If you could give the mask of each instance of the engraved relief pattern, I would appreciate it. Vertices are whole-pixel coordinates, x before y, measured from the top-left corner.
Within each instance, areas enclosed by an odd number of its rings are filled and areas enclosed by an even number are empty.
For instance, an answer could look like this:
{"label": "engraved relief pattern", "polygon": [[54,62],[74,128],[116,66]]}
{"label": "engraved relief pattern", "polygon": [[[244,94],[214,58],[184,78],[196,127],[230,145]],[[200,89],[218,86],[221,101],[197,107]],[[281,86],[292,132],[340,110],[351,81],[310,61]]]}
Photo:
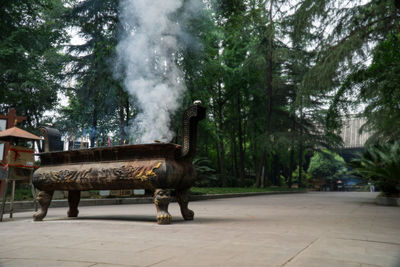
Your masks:
{"label": "engraved relief pattern", "polygon": [[65,169],[57,171],[44,172],[35,177],[35,181],[42,182],[46,184],[56,183],[73,184],[105,184],[105,183],[128,180],[137,180],[141,182],[145,182],[158,175],[154,171],[162,165],[161,161],[155,165],[143,165],[139,166],[125,165],[119,167],[109,168],[97,168],[93,167],[82,170],[71,170]]}

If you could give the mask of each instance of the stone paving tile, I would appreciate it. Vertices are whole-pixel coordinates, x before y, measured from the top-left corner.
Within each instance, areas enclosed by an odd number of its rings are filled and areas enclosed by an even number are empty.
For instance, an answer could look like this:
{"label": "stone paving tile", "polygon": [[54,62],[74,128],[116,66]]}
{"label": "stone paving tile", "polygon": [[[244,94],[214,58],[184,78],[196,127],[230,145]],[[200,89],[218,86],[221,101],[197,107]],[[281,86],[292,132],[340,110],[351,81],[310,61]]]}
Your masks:
{"label": "stone paving tile", "polygon": [[286,267],[339,267],[361,267],[360,263],[335,259],[328,259],[324,257],[302,257],[302,258],[284,265]]}
{"label": "stone paving tile", "polygon": [[14,259],[4,259],[6,258],[2,259],[0,257],[0,267],[5,266],[6,263],[11,261]]}
{"label": "stone paving tile", "polygon": [[[150,258],[135,258],[135,253],[93,249],[82,249],[60,248],[55,248],[45,247],[45,253],[42,247],[23,247],[23,257],[27,259],[34,259],[37,261],[41,261],[45,260],[67,262],[83,262],[96,263],[109,264],[111,267],[113,264],[128,265],[134,265],[143,266],[152,264],[167,258],[161,255],[154,255]],[[16,253],[8,253],[8,257],[17,259],[21,257],[21,251]]]}
{"label": "stone paving tile", "polygon": [[69,219],[65,217],[66,208],[51,208],[44,222],[32,222],[32,212],[16,213],[14,219],[0,224],[0,240],[7,240],[0,243],[0,258],[9,257],[13,260],[0,260],[0,266],[29,257],[32,262],[24,262],[24,266],[32,266],[38,262],[68,262],[89,263],[96,267],[109,266],[281,266],[352,266],[359,266],[366,264],[373,266],[399,266],[400,209],[393,207],[381,207],[373,204],[375,194],[367,193],[329,193],[263,196],[190,202],[190,206],[196,213],[194,221],[184,221],[180,215],[179,207],[175,202],[169,206],[173,217],[173,224],[160,226],[156,224],[154,206],[149,204],[108,206],[81,207],[79,219]]}
{"label": "stone paving tile", "polygon": [[0,231],[0,251],[4,251],[8,249],[14,249],[15,247],[19,247],[22,243],[29,242],[35,242],[36,238],[35,236],[28,236],[25,234],[21,235],[17,234],[14,234],[12,239],[8,238],[10,235],[10,233],[1,233]]}
{"label": "stone paving tile", "polygon": [[123,251],[132,253],[133,252],[140,252],[140,251],[153,248],[155,245],[144,241],[138,242],[140,241],[126,240],[121,241],[113,240],[95,239],[93,240],[88,240],[87,242],[83,242],[79,244],[77,244],[69,248],[84,249],[94,249],[110,251]]}
{"label": "stone paving tile", "polygon": [[228,265],[235,266],[246,266],[250,262],[256,266],[281,266],[291,258],[291,256],[296,255],[298,249],[291,249],[291,251],[280,249],[282,248],[270,247],[265,246],[257,250],[249,250],[238,253],[232,258],[227,261]]}
{"label": "stone paving tile", "polygon": [[64,261],[54,261],[50,260],[34,259],[12,259],[14,260],[6,261],[3,266],[0,260],[0,266],[3,267],[21,267],[25,266],[34,267],[44,267],[42,266],[51,267],[86,267],[95,266],[95,262],[89,263],[91,262],[80,262],[72,261],[68,262]]}
{"label": "stone paving tile", "polygon": [[229,259],[233,258],[236,252],[234,252],[227,250],[216,250],[204,249],[200,251],[194,251],[183,253],[179,255],[158,263],[152,266],[175,266],[173,267],[188,266],[204,267],[215,266],[232,266],[228,262]]}
{"label": "stone paving tile", "polygon": [[[253,239],[247,240],[242,234],[234,238],[226,239],[227,240],[222,239],[215,241],[200,249],[190,250],[184,253],[179,253],[184,256],[180,258],[173,258],[155,265],[158,266],[241,266],[248,266],[249,262],[253,266],[279,266],[286,262],[293,256],[297,254],[303,247],[309,244],[303,240],[301,243],[290,243],[290,237],[285,238],[290,244],[276,244],[278,240],[276,238],[274,243],[273,238],[269,239],[264,239],[261,237],[258,242]],[[196,259],[195,263],[191,260]]]}
{"label": "stone paving tile", "polygon": [[[382,266],[400,266],[400,245],[396,245],[384,243],[373,242],[358,240],[349,240],[341,239],[323,238],[311,246],[295,259],[297,260],[292,262],[298,265],[292,265],[288,264],[288,266],[307,266],[310,259],[322,258],[328,262],[333,261],[333,262],[338,261],[344,262],[351,265],[357,263],[358,265],[363,264],[381,265],[382,263],[386,263]],[[324,264],[319,266],[325,266],[325,261]]]}

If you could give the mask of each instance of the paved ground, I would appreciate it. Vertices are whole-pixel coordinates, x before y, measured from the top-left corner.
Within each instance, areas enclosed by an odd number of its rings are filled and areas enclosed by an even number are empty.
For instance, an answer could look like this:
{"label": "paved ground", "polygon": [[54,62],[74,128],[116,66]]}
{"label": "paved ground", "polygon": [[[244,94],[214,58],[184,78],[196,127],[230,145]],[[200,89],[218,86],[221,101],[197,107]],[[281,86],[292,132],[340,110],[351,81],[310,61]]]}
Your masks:
{"label": "paved ground", "polygon": [[337,192],[261,196],[201,201],[189,203],[191,207],[196,213],[195,221],[187,222],[181,220],[177,203],[169,205],[174,222],[170,225],[156,225],[155,220],[155,208],[151,204],[84,207],[80,208],[80,219],[65,219],[66,208],[51,208],[44,222],[31,222],[31,212],[16,213],[13,221],[7,220],[0,224],[0,266],[94,266],[98,267],[107,266],[308,266],[400,266],[400,208],[377,206],[373,203],[376,193],[359,193]]}

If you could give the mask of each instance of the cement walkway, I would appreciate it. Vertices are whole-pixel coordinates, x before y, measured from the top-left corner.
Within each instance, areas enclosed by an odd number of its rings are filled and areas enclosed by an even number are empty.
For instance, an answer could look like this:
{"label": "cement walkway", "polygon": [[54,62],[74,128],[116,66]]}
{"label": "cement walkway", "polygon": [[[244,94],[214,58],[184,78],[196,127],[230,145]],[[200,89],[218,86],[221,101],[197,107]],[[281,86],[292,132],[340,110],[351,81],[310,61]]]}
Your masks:
{"label": "cement walkway", "polygon": [[336,192],[338,193],[316,193],[260,196],[200,201],[190,203],[190,207],[196,212],[195,221],[186,222],[180,217],[178,205],[174,202],[169,206],[173,219],[172,225],[160,225],[155,224],[155,208],[152,204],[80,207],[80,219],[65,219],[66,208],[51,208],[44,222],[31,222],[31,212],[16,213],[12,222],[6,217],[6,221],[0,224],[0,266],[157,266],[333,266],[400,266],[400,208],[379,206],[373,204],[375,193]]}

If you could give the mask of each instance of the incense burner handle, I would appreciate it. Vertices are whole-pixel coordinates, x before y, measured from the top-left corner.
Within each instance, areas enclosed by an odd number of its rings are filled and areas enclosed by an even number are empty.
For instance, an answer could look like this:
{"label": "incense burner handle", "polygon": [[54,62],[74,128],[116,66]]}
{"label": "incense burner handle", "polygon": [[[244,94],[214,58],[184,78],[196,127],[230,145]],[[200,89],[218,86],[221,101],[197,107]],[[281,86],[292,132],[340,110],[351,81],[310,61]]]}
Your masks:
{"label": "incense burner handle", "polygon": [[195,101],[193,105],[186,110],[183,115],[183,140],[181,157],[190,158],[194,156],[196,152],[197,134],[197,126],[199,121],[205,118],[206,114],[206,109],[202,106],[200,101]]}
{"label": "incense burner handle", "polygon": [[45,138],[43,145],[40,150],[42,150],[40,152],[63,151],[63,148],[61,140],[61,135],[58,129],[47,127],[40,127],[39,130],[40,134]]}

